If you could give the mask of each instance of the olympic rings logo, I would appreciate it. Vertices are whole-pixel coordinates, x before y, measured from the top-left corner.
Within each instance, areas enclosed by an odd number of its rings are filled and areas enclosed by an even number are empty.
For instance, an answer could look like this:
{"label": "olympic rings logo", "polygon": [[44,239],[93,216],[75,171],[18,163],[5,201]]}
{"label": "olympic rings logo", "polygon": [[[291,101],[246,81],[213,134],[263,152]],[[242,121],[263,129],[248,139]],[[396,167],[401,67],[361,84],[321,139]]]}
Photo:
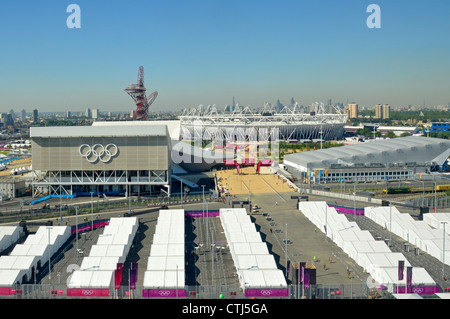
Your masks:
{"label": "olympic rings logo", "polygon": [[94,163],[99,160],[104,163],[108,163],[114,157],[118,154],[118,148],[115,144],[111,144],[111,143],[104,146],[101,144],[95,144],[91,147],[90,145],[86,144],[82,144],[79,148],[79,152],[82,157],[86,158],[87,162]]}
{"label": "olympic rings logo", "polygon": [[168,297],[170,295],[170,291],[166,290],[161,290],[159,293],[160,296],[164,297]]}
{"label": "olympic rings logo", "polygon": [[272,290],[261,290],[261,294],[264,296],[270,296],[272,294]]}
{"label": "olympic rings logo", "polygon": [[92,290],[82,290],[82,294],[85,296],[89,296],[93,295],[94,291]]}
{"label": "olympic rings logo", "polygon": [[424,290],[423,288],[415,287],[414,289],[413,287],[413,292],[419,294],[425,291]]}

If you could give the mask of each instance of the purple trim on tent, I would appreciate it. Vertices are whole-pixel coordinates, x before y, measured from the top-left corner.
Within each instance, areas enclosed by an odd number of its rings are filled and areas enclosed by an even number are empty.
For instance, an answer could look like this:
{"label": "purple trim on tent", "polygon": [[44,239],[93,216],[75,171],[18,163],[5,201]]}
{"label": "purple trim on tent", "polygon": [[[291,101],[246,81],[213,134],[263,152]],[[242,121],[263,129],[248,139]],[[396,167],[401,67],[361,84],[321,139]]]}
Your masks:
{"label": "purple trim on tent", "polygon": [[244,292],[245,297],[288,297],[289,295],[289,289],[285,288],[263,288],[261,289],[245,289],[245,294]]}
{"label": "purple trim on tent", "polygon": [[143,289],[142,292],[142,296],[145,297],[150,297],[167,298],[182,297],[186,297],[186,290],[180,289]]}
{"label": "purple trim on tent", "polygon": [[350,214],[355,215],[364,215],[364,209],[358,209],[358,207],[355,211],[355,208],[342,206],[333,205],[329,205],[329,207],[334,207],[337,212]]}
{"label": "purple trim on tent", "polygon": [[219,211],[205,211],[203,214],[203,211],[185,211],[185,216],[188,217],[217,217],[221,214],[220,213]]}
{"label": "purple trim on tent", "polygon": [[439,286],[413,286],[409,287],[401,286],[397,286],[395,290],[395,293],[399,294],[403,294],[408,290],[404,288],[409,288],[411,289],[407,292],[410,293],[415,293],[421,295],[425,295],[438,293],[442,292]]}

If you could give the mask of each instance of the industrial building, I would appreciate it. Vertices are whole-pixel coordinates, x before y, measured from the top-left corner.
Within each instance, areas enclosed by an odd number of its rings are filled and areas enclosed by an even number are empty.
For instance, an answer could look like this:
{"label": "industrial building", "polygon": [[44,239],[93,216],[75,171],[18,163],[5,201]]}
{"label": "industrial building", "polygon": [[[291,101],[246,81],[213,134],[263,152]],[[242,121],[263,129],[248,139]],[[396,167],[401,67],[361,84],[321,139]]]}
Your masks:
{"label": "industrial building", "polygon": [[170,139],[166,125],[138,126],[117,126],[36,127],[32,127],[29,132],[32,143],[32,153],[33,171],[35,176],[32,185],[34,195],[45,193],[52,195],[73,195],[91,192],[109,194],[158,194],[162,191],[168,192],[171,169],[170,150],[171,152]]}
{"label": "industrial building", "polygon": [[442,166],[450,154],[450,140],[415,136],[399,138],[379,140],[333,148],[286,155],[284,159],[284,164],[291,173],[312,182],[368,181],[401,180],[413,179],[415,173],[428,172],[432,166]]}

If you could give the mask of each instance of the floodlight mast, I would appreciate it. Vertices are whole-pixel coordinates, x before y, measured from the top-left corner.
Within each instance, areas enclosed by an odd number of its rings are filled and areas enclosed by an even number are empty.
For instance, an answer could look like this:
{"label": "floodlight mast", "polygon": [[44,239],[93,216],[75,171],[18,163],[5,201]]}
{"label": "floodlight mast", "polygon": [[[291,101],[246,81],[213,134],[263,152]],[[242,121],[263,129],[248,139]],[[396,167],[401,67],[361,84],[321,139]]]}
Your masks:
{"label": "floodlight mast", "polygon": [[136,106],[136,110],[133,116],[133,120],[147,120],[149,107],[153,103],[157,96],[159,92],[155,91],[147,97],[146,94],[146,89],[144,85],[144,70],[143,65],[139,67],[138,75],[137,84],[132,84],[128,85],[128,87],[124,89],[132,98],[135,102]]}

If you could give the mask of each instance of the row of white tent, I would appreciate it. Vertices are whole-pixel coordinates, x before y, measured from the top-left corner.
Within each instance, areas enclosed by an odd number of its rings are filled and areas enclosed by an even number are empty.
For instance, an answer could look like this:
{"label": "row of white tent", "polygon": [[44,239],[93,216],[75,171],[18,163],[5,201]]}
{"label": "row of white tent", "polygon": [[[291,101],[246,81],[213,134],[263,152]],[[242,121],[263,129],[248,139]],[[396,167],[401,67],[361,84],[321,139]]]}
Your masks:
{"label": "row of white tent", "polygon": [[441,213],[434,213],[424,214],[424,220],[414,220],[410,214],[404,213],[400,213],[396,207],[392,206],[384,206],[380,207],[365,207],[365,216],[377,223],[416,247],[441,261],[445,258],[444,263],[450,265],[450,240],[449,235],[439,228],[441,221],[449,220],[449,224],[445,226],[450,229],[450,220],[443,214],[440,218]]}
{"label": "row of white tent", "polygon": [[430,226],[435,229],[444,229],[445,226],[445,232],[450,235],[450,213],[447,213],[443,212],[441,213],[432,213],[424,214],[423,217],[423,221],[427,223]]}
{"label": "row of white tent", "polygon": [[147,268],[144,274],[143,289],[185,289],[185,213],[183,209],[176,209],[174,210],[160,210],[152,242],[150,249],[150,253],[147,264]]}
{"label": "row of white tent", "polygon": [[80,288],[111,289],[114,284],[114,274],[118,264],[125,262],[138,228],[139,224],[137,217],[117,217],[109,219],[109,224],[105,226],[103,233],[97,238],[97,243],[92,246],[88,256],[83,257],[80,267],[73,272],[68,283],[68,288]]}
{"label": "row of white tent", "polygon": [[247,213],[245,208],[224,208],[220,210],[220,218],[230,250],[233,261],[237,271],[241,286],[245,289],[278,288],[287,288],[287,284],[282,271],[278,269],[273,255],[269,253],[266,243],[263,242],[260,235],[250,217]]}
{"label": "row of white tent", "polygon": [[16,244],[9,255],[0,257],[0,287],[13,287],[16,283],[21,284],[25,281],[32,280],[42,266],[46,264],[49,260],[67,241],[71,235],[71,229],[67,226],[40,226],[36,233],[28,236],[23,244]]}
{"label": "row of white tent", "polygon": [[[384,285],[393,293],[393,285],[406,286],[406,274],[402,280],[398,280],[398,269],[399,261],[404,261],[405,273],[406,273],[406,267],[411,267],[411,265],[402,253],[392,252],[386,243],[382,241],[375,240],[369,231],[360,229],[358,225],[354,222],[350,222],[343,214],[339,214],[333,207],[328,207],[327,202],[300,202],[298,206],[299,210],[329,238],[334,242],[359,265],[368,272],[373,280],[380,285]],[[413,267],[412,285],[435,285],[435,282],[424,268],[417,267]]]}
{"label": "row of white tent", "polygon": [[0,226],[0,252],[1,252],[7,249],[17,242],[20,238],[24,235],[23,228],[19,226]]}
{"label": "row of white tent", "polygon": [[17,175],[19,174],[26,173],[32,170],[32,165],[28,165],[30,166],[26,166],[15,168],[11,170],[11,174]]}

